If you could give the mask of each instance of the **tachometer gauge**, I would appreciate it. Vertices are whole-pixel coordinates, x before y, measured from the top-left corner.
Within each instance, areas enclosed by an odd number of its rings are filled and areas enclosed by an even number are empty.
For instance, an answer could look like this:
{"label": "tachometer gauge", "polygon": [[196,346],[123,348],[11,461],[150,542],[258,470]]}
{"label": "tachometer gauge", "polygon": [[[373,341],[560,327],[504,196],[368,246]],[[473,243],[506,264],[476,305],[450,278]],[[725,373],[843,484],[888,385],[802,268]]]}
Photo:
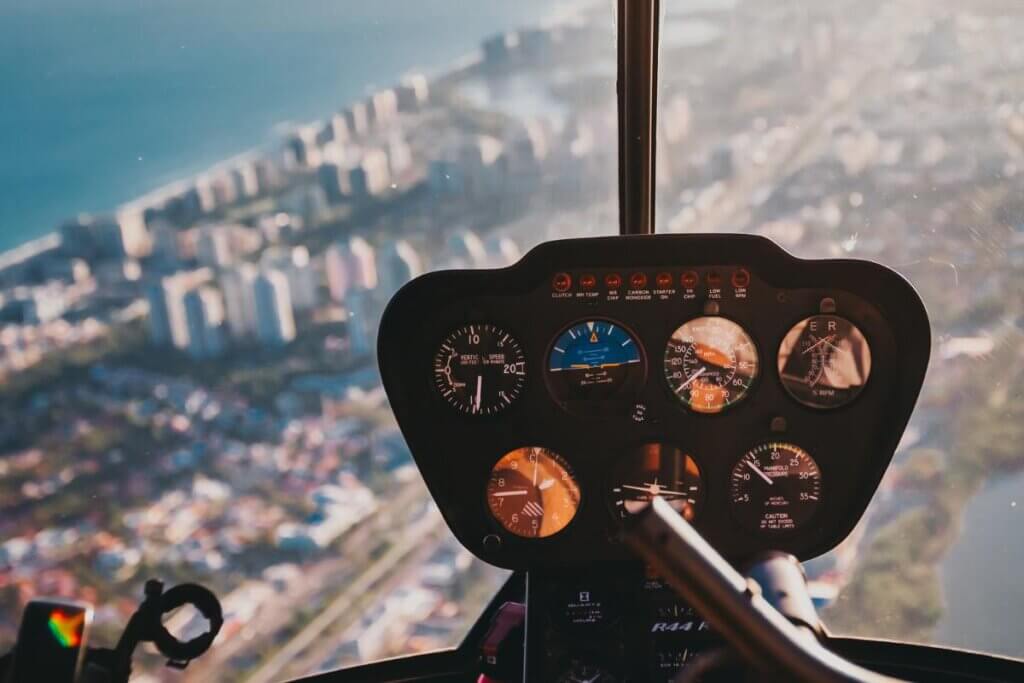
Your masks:
{"label": "tachometer gauge", "polygon": [[507,332],[492,324],[473,324],[463,326],[453,331],[444,339],[434,357],[433,373],[436,387],[442,398],[459,411],[475,415],[487,415],[497,413],[510,405],[521,394],[526,378],[526,362],[524,353],[518,341]]}
{"label": "tachometer gauge", "polygon": [[676,397],[691,409],[701,413],[717,413],[739,401],[744,397],[758,375],[759,367],[757,350],[751,338],[741,326],[728,319],[715,316],[705,316],[688,321],[677,329],[669,339],[664,358],[664,372],[670,388]]}
{"label": "tachometer gauge", "polygon": [[789,394],[798,401],[811,407],[825,409],[840,407],[853,401],[865,387],[871,372],[871,350],[863,333],[850,320],[834,315],[815,315],[798,322],[785,336],[779,348],[777,361],[781,382]]}
{"label": "tachometer gauge", "polygon": [[604,401],[615,402],[634,398],[643,382],[646,371],[643,353],[635,337],[621,325],[606,319],[596,319],[577,323],[560,334],[554,342],[549,354],[547,378],[550,390],[557,401],[569,410],[578,407],[580,412],[599,413],[594,407]]}
{"label": "tachometer gauge", "polygon": [[703,487],[699,467],[692,457],[681,449],[666,444],[649,443],[630,450],[613,468],[610,487],[610,503],[616,514],[623,518],[639,513],[649,506],[652,499],[657,496],[662,497],[687,520],[694,519],[703,499]]}
{"label": "tachometer gauge", "polygon": [[488,508],[496,521],[508,532],[524,538],[541,538],[553,535],[565,528],[574,518],[580,504],[580,489],[567,462],[559,455],[547,449],[538,447],[524,447],[509,452],[494,465],[486,490]]}
{"label": "tachometer gauge", "polygon": [[771,442],[759,446],[746,453],[734,466],[731,473],[730,489],[733,511],[738,521],[751,530],[767,532],[784,532],[798,529],[812,517],[820,505],[822,497],[821,473],[816,462],[805,450],[788,443]]}

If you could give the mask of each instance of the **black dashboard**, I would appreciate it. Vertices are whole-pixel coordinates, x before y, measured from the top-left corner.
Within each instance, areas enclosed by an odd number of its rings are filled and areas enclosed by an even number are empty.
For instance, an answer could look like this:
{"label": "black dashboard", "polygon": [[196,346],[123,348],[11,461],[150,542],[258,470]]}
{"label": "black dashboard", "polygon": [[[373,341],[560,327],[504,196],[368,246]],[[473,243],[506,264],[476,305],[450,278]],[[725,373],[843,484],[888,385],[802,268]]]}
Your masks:
{"label": "black dashboard", "polygon": [[410,282],[393,298],[381,322],[378,353],[384,384],[402,431],[430,491],[457,539],[481,559],[506,568],[552,571],[630,559],[616,538],[623,521],[657,495],[669,500],[723,555],[736,562],[764,549],[785,550],[804,560],[825,552],[842,540],[859,520],[892,457],[918,395],[929,359],[930,339],[926,313],[914,289],[894,271],[864,260],[799,260],[764,238],[739,235],[661,235],[568,240],[542,244],[508,269],[434,272]]}

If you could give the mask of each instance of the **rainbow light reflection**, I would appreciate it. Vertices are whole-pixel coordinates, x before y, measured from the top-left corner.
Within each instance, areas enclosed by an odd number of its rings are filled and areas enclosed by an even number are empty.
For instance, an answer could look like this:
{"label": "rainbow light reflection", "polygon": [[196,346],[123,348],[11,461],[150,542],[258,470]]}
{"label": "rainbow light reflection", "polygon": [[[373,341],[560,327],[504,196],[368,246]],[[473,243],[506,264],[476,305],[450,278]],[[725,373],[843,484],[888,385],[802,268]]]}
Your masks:
{"label": "rainbow light reflection", "polygon": [[55,610],[49,616],[48,625],[50,630],[59,643],[66,648],[75,648],[81,643],[85,612],[79,612],[70,616],[59,610]]}

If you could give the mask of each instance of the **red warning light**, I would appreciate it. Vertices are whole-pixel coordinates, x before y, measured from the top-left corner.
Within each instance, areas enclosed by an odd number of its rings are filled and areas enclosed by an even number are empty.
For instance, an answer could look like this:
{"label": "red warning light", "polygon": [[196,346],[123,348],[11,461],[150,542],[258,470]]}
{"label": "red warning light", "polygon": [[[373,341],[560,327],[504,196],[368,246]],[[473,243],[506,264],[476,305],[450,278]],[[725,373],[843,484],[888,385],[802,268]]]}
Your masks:
{"label": "red warning light", "polygon": [[572,287],[572,277],[567,273],[559,273],[554,276],[552,284],[553,289],[557,292],[566,292]]}
{"label": "red warning light", "polygon": [[744,288],[748,286],[750,282],[750,274],[746,269],[740,268],[733,272],[731,279],[733,286],[737,288]]}

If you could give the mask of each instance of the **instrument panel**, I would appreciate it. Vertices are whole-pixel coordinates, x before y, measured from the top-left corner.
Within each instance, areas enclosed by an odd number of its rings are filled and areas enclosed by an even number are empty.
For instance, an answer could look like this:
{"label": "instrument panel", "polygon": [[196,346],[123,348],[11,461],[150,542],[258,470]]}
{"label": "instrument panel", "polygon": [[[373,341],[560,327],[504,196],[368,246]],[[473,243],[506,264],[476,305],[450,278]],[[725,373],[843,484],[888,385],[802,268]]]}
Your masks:
{"label": "instrument panel", "polygon": [[764,238],[736,235],[662,235],[568,240],[543,244],[506,269],[434,272],[412,281],[394,297],[381,322],[378,354],[384,384],[400,426],[428,486],[451,529],[465,546],[487,562],[514,569],[562,568],[628,558],[616,538],[626,519],[642,510],[655,495],[665,498],[726,556],[737,561],[765,549],[785,550],[805,559],[824,552],[842,540],[859,519],[892,456],[921,388],[930,348],[928,318],[914,289],[894,271],[868,261],[796,259]]}

